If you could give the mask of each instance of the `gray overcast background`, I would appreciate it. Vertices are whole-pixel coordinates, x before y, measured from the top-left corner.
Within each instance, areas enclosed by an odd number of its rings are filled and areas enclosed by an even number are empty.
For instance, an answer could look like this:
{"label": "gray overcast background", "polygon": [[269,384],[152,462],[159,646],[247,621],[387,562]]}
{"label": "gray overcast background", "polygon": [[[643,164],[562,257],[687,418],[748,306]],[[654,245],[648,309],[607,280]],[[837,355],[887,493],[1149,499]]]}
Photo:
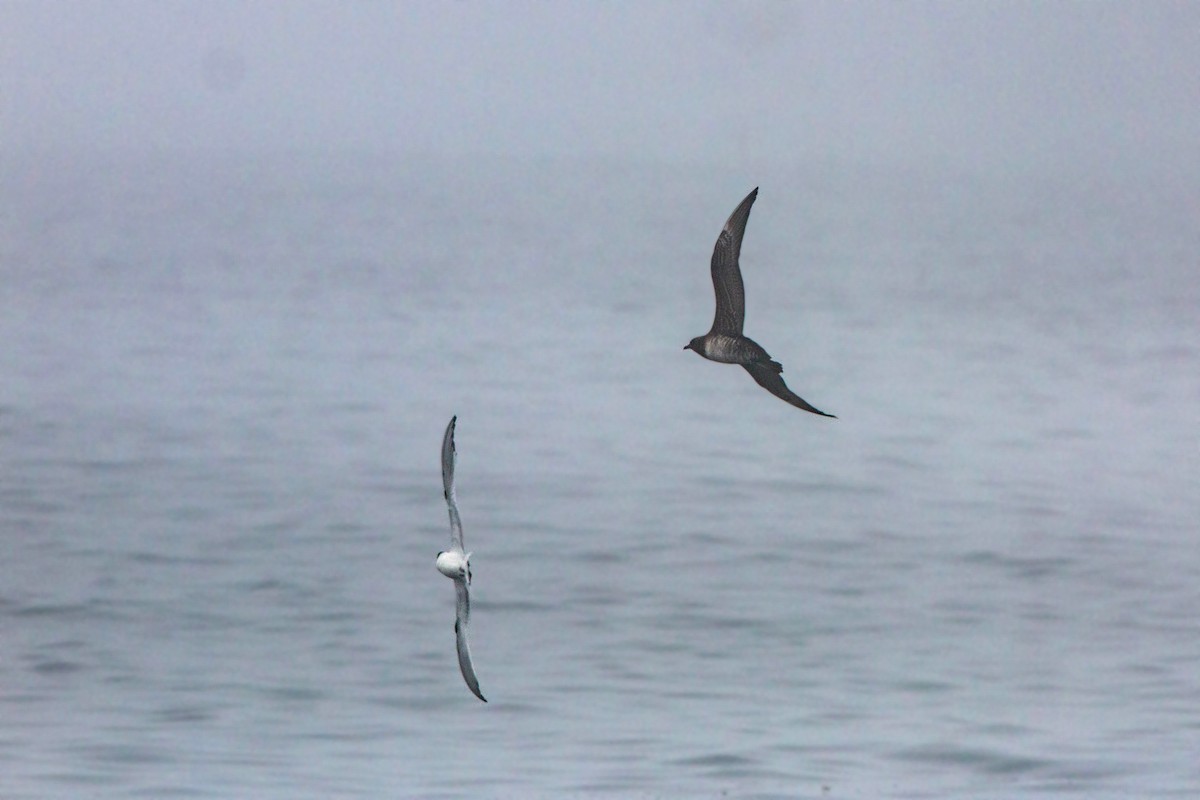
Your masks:
{"label": "gray overcast background", "polygon": [[[400,797],[1113,799],[1200,796],[1200,492],[1200,3],[585,3],[0,2],[0,800],[115,797],[282,800]],[[745,247],[748,333],[784,365],[789,386],[838,420],[817,419],[765,393],[743,370],[682,351],[713,319],[709,258],[722,221],[760,183]],[[465,689],[455,661],[453,588],[433,567],[448,531],[438,463],[443,429],[458,414],[457,486],[474,572],[471,644],[487,707]]]}
{"label": "gray overcast background", "polygon": [[689,159],[753,158],[947,161],[967,166],[1010,167],[1076,160],[1114,163],[1192,159],[1200,141],[1200,3],[700,3],[596,4],[529,2],[392,3],[112,2],[0,2],[0,134],[6,149],[48,146],[155,148],[353,148],[411,153],[592,154]]}

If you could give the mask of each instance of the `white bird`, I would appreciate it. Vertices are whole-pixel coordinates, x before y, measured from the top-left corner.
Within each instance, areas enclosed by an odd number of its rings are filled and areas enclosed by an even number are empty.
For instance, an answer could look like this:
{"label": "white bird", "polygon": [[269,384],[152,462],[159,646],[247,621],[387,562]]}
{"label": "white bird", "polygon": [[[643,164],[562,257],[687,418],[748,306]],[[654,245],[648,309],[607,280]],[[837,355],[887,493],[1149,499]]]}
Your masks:
{"label": "white bird", "polygon": [[454,437],[456,416],[450,420],[445,432],[442,447],[442,468],[444,495],[448,508],[451,531],[451,549],[438,553],[435,563],[438,571],[454,581],[457,596],[455,629],[458,659],[461,672],[468,687],[481,701],[488,702],[482,694],[472,665],[467,636],[470,616],[469,586],[471,581],[470,552],[464,552],[463,533],[454,490],[454,475],[456,456]]}

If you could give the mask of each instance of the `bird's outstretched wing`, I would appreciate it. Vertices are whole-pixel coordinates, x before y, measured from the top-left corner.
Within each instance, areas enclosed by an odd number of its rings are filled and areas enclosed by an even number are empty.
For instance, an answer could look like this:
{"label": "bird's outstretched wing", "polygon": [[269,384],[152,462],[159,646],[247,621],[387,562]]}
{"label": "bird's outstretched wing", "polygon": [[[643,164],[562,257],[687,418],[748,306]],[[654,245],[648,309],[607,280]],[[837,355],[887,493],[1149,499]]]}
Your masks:
{"label": "bird's outstretched wing", "polygon": [[711,332],[727,334],[742,335],[745,312],[744,288],[739,264],[740,250],[750,211],[758,192],[757,187],[743,199],[728,219],[715,244],[711,262],[711,274],[715,292],[716,308]]}
{"label": "bird's outstretched wing", "polygon": [[819,410],[791,391],[786,385],[781,375],[782,367],[777,361],[754,361],[742,365],[758,384],[774,395],[797,407],[818,415],[835,418],[833,414],[828,414]]}
{"label": "bird's outstretched wing", "polygon": [[463,533],[459,513],[457,508],[454,487],[454,475],[456,459],[456,452],[454,440],[454,434],[456,423],[456,415],[450,421],[445,432],[442,447],[442,467],[444,495],[448,508],[451,530],[451,547],[460,551],[464,550]]}
{"label": "bird's outstretched wing", "polygon": [[455,580],[457,599],[455,630],[458,660],[461,672],[467,685],[474,695],[482,701],[487,702],[486,698],[482,695],[472,664],[467,635],[469,624],[469,589],[464,579]]}

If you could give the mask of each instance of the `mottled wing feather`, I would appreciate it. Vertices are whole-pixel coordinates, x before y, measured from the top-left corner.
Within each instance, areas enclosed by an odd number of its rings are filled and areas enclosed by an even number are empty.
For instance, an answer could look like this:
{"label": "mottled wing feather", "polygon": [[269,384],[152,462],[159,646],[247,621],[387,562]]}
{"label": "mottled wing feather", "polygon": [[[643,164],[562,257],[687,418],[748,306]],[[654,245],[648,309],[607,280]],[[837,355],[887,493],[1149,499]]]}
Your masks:
{"label": "mottled wing feather", "polygon": [[465,581],[460,579],[455,581],[457,596],[457,606],[455,627],[457,652],[460,669],[465,682],[474,695],[482,701],[487,702],[486,698],[482,695],[472,664],[467,635],[469,624],[469,591]]}
{"label": "mottled wing feather", "polygon": [[758,192],[757,186],[737,207],[727,221],[715,244],[711,262],[711,274],[715,292],[716,308],[711,332],[740,335],[743,329],[745,310],[744,288],[739,264],[740,250],[750,211]]}
{"label": "mottled wing feather", "polygon": [[462,526],[457,507],[454,486],[454,475],[456,459],[456,452],[454,440],[454,434],[456,423],[456,415],[450,421],[445,432],[442,447],[442,467],[444,495],[447,504],[451,529],[451,547],[463,552],[464,546]]}
{"label": "mottled wing feather", "polygon": [[782,367],[778,362],[770,361],[756,361],[742,365],[758,384],[774,395],[797,407],[815,414],[830,417],[835,417],[819,410],[788,389],[781,375]]}

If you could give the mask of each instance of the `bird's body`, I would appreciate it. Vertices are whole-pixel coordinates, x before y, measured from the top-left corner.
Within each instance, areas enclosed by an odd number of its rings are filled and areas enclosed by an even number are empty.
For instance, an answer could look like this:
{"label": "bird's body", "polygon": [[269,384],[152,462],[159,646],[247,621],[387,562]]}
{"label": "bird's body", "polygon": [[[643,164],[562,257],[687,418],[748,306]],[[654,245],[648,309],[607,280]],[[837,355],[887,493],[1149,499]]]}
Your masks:
{"label": "bird's body", "polygon": [[756,187],[739,205],[730,216],[716,242],[711,262],[711,272],[716,302],[713,324],[707,334],[693,338],[685,347],[710,360],[741,365],[760,386],[794,406],[818,415],[834,417],[815,408],[789,389],[781,376],[783,366],[772,359],[762,346],[742,334],[745,312],[744,288],[739,263],[741,245],[750,211],[758,192]]}
{"label": "bird's body", "polygon": [[763,347],[747,337],[712,332],[704,337],[697,337],[689,347],[707,359],[723,363],[742,364],[752,361],[769,361],[770,357]]}
{"label": "bird's body", "polygon": [[469,561],[470,553],[465,554],[460,551],[442,551],[437,558],[434,564],[440,573],[453,580],[465,580],[470,584]]}
{"label": "bird's body", "polygon": [[471,582],[470,553],[464,552],[463,533],[454,490],[454,473],[456,458],[454,439],[456,417],[452,417],[443,437],[442,464],[444,495],[448,508],[451,530],[451,549],[438,553],[434,564],[439,572],[454,581],[457,599],[455,628],[457,653],[461,673],[470,690],[483,702],[487,702],[482,694],[473,667],[467,637],[470,615],[469,587]]}

